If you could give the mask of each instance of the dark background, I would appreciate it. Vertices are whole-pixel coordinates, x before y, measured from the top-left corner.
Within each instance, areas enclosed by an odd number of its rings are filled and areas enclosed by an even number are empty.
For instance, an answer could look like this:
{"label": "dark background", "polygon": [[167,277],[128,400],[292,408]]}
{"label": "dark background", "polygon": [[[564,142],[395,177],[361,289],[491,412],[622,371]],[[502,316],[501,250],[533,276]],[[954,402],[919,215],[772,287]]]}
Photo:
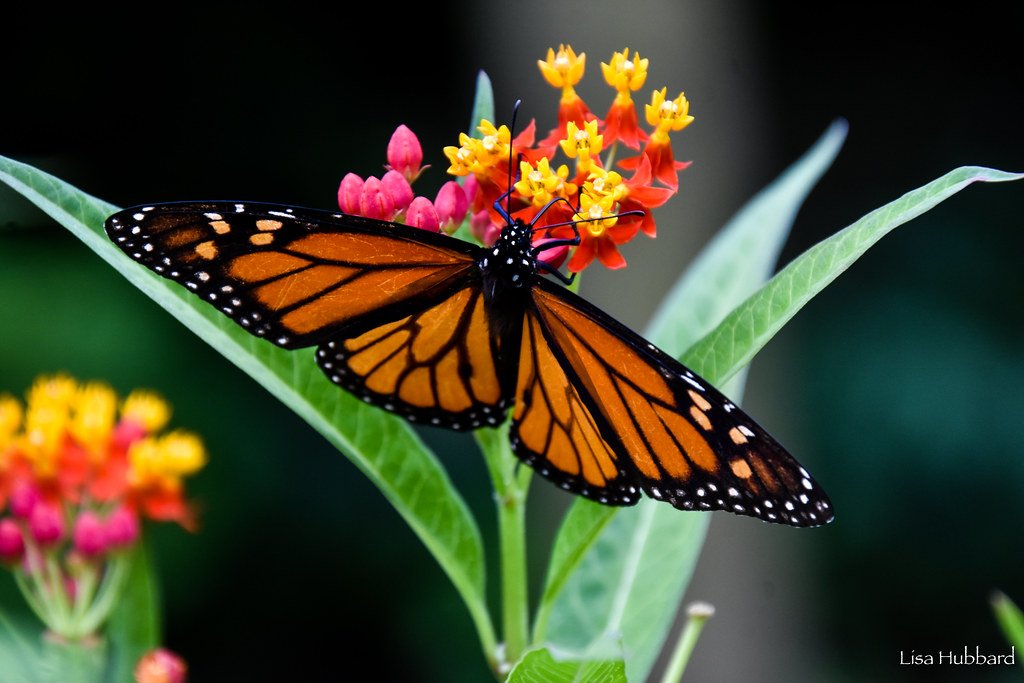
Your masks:
{"label": "dark background", "polygon": [[[618,273],[587,271],[583,293],[638,328],[692,256],[741,204],[805,151],[836,116],[848,119],[851,133],[841,156],[799,215],[784,261],[871,210],[963,163],[1024,171],[1020,128],[1024,91],[1020,52],[1024,14],[1016,2],[940,9],[932,5],[845,5],[830,12],[763,3],[615,2],[452,3],[410,12],[370,7],[357,20],[339,5],[337,14],[167,7],[159,17],[31,10],[5,19],[0,154],[34,164],[118,205],[197,198],[256,199],[330,208],[343,173],[378,174],[389,134],[401,122],[418,132],[433,168],[416,187],[429,197],[444,180],[441,150],[467,128],[475,75],[483,67],[494,81],[499,120],[517,98],[545,132],[553,123],[557,93],[543,84],[534,62],[561,41],[589,54],[582,94],[600,115],[611,101],[598,65],[627,45],[651,60],[650,88],[685,89],[697,122],[674,139],[678,157],[694,160],[674,201],[658,214],[659,240],[638,239],[623,250],[631,266]],[[1020,669],[900,668],[900,652],[1007,651],[986,602],[997,587],[1024,603],[1021,416],[1024,405],[1020,274],[1022,185],[974,186],[888,237],[803,311],[753,365],[746,404],[813,472],[835,501],[838,520],[826,529],[797,531],[718,514],[689,595],[718,607],[694,655],[688,680],[1014,680]],[[157,388],[176,406],[174,425],[203,434],[212,462],[191,488],[204,507],[204,528],[196,537],[174,529],[153,529],[166,606],[166,645],[186,655],[196,680],[278,680],[302,671],[304,681],[337,681],[358,662],[370,661],[382,680],[489,680],[468,615],[440,569],[375,489],[317,435],[25,201],[0,189],[0,390],[20,394],[37,374],[64,369],[82,379],[104,378],[124,392],[137,385]],[[478,517],[486,539],[494,536],[485,467],[467,438],[426,433]],[[531,522],[537,577],[566,499],[539,483]],[[17,601],[6,574],[0,583],[4,609]]]}

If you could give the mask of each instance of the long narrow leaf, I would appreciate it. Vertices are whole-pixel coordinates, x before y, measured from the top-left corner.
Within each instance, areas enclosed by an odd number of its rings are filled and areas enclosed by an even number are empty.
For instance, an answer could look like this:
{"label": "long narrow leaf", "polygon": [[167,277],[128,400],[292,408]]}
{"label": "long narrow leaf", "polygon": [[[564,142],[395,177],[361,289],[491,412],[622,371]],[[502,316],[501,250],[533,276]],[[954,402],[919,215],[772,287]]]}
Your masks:
{"label": "long narrow leaf", "polygon": [[405,422],[366,405],[329,382],[316,366],[312,352],[287,352],[248,334],[204,302],[131,261],[106,238],[101,224],[117,207],[86,194],[56,178],[30,166],[0,156],[0,178],[71,231],[124,276],[288,406],[344,453],[382,492],[430,550],[459,591],[485,641],[493,636],[484,596],[484,561],[482,543],[476,522],[435,457]]}
{"label": "long narrow leaf", "polygon": [[1002,182],[1023,179],[1024,174],[1016,174],[980,167],[960,167],[929,183],[870,213],[838,233],[816,245],[797,258],[760,290],[735,309],[722,323],[693,346],[687,354],[688,362],[721,381],[727,379],[748,363],[757,352],[810,300],[850,266],[874,244],[892,230],[918,216],[975,182]]}
{"label": "long narrow leaf", "polygon": [[134,669],[141,655],[161,644],[161,631],[162,623],[160,602],[150,551],[144,543],[132,550],[130,561],[131,566],[118,603],[111,615],[106,631],[111,651],[110,668],[106,683],[132,683],[134,679]]}

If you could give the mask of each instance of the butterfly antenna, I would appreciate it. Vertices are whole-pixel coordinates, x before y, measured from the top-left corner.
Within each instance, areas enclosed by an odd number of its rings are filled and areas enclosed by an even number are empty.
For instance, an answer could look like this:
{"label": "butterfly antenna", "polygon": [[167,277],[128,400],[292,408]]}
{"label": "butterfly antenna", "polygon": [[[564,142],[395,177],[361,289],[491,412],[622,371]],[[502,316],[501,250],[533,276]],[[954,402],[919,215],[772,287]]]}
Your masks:
{"label": "butterfly antenna", "polygon": [[515,137],[516,120],[521,103],[521,99],[517,99],[513,107],[510,129],[510,144],[508,164],[508,190],[506,194],[506,218],[511,223],[511,195],[513,184],[513,146],[512,142]]}

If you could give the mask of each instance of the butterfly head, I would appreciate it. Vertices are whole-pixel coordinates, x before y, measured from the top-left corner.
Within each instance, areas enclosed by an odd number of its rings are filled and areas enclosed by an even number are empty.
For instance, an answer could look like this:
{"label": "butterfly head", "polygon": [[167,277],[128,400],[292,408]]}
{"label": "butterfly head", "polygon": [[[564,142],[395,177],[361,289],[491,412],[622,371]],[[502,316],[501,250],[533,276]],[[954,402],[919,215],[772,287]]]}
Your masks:
{"label": "butterfly head", "polygon": [[493,288],[510,291],[523,289],[529,287],[537,272],[536,250],[532,243],[533,232],[530,226],[517,219],[508,222],[493,245],[482,250],[477,262],[484,279]]}

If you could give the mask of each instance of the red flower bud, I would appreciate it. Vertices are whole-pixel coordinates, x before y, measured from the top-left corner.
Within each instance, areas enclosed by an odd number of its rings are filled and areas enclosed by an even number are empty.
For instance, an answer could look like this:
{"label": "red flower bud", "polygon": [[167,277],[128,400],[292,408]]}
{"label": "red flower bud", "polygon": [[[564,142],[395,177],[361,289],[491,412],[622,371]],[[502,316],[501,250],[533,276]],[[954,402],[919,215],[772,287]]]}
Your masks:
{"label": "red flower bud", "polygon": [[169,650],[162,648],[149,651],[142,657],[137,664],[134,671],[134,676],[137,683],[186,683],[187,665],[183,659]]}
{"label": "red flower bud", "polygon": [[119,548],[131,545],[137,540],[140,534],[140,528],[138,516],[132,511],[124,506],[120,506],[108,517],[105,523],[105,532],[108,545],[113,548]]}
{"label": "red flower bud", "polygon": [[381,180],[371,176],[364,183],[360,197],[358,214],[370,218],[385,220],[391,220],[395,211],[394,203],[390,195],[386,190]]}
{"label": "red flower bud", "polygon": [[72,537],[75,549],[86,557],[94,557],[104,552],[107,548],[107,540],[104,525],[95,513],[87,510],[80,515],[75,523]]}
{"label": "red flower bud", "polygon": [[434,232],[440,231],[440,223],[437,211],[432,203],[427,199],[423,197],[416,197],[409,206],[406,216],[406,223],[411,226]]}
{"label": "red flower bud", "polygon": [[345,175],[340,184],[338,192],[338,199],[339,207],[343,213],[358,215],[360,211],[360,197],[363,189],[364,183],[363,179],[354,173],[349,173]]}
{"label": "red flower bud", "polygon": [[60,540],[64,533],[64,523],[60,509],[41,501],[33,507],[29,520],[29,531],[32,537],[39,545],[44,546],[50,545]]}
{"label": "red flower bud", "polygon": [[6,518],[0,521],[0,561],[12,564],[18,562],[24,554],[24,540],[21,530],[16,522],[10,518]]}
{"label": "red flower bud", "polygon": [[409,182],[402,174],[395,170],[389,170],[383,176],[381,182],[385,190],[391,198],[395,211],[403,211],[408,208],[414,197],[413,191]]}
{"label": "red flower bud", "polygon": [[449,181],[440,188],[434,203],[442,228],[446,230],[453,226],[457,226],[463,222],[469,207],[469,201],[463,188],[456,181]]}
{"label": "red flower bud", "polygon": [[409,183],[413,182],[421,172],[421,166],[423,158],[423,153],[421,145],[416,135],[407,127],[403,124],[398,126],[390,138],[387,148],[387,158],[390,168],[398,172],[406,178]]}

